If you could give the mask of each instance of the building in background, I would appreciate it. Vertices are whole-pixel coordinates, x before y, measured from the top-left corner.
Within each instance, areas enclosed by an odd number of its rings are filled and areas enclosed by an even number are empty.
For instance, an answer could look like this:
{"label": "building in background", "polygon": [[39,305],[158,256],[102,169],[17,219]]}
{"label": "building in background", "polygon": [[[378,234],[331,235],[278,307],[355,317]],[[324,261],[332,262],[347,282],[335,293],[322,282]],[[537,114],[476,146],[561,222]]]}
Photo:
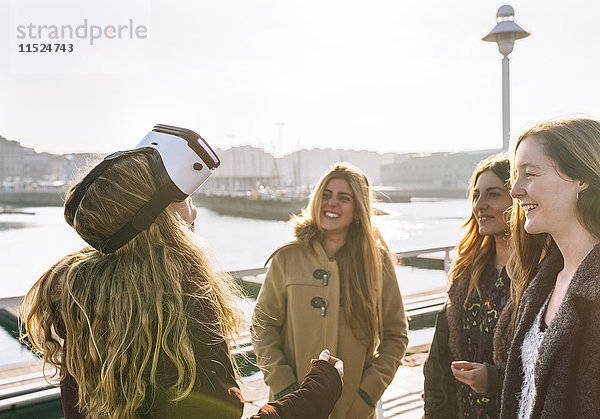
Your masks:
{"label": "building in background", "polygon": [[382,162],[386,155],[371,151],[361,150],[323,149],[303,149],[284,156],[278,160],[278,166],[283,185],[286,186],[292,186],[313,185],[317,183],[321,175],[337,162],[348,162],[360,168],[367,176],[372,184],[380,184],[381,179],[380,174],[380,167]]}
{"label": "building in background", "polygon": [[207,193],[240,193],[248,191],[256,191],[262,189],[275,189],[279,187],[280,183],[279,173],[277,165],[277,160],[270,154],[266,152],[261,148],[250,146],[239,146],[223,150],[219,149],[215,150],[221,161],[221,164],[204,186],[203,191]]}
{"label": "building in background", "polygon": [[381,180],[384,185],[398,189],[417,197],[448,197],[463,198],[467,196],[468,182],[477,163],[487,157],[501,150],[479,150],[481,151],[457,152],[443,152],[396,155],[394,159],[381,165]]}
{"label": "building in background", "polygon": [[65,190],[72,180],[77,177],[77,173],[89,166],[89,162],[100,160],[104,156],[88,153],[78,153],[59,155],[44,152],[38,153],[34,149],[22,146],[18,141],[10,140],[0,136],[0,189],[7,191],[17,190],[21,191],[44,190]]}
{"label": "building in background", "polygon": [[20,145],[17,141],[10,141],[0,135],[0,185],[6,184],[6,187],[12,187],[14,182],[23,178],[24,174],[24,152],[25,148]]}
{"label": "building in background", "polygon": [[[391,153],[382,154],[366,150],[316,149],[302,150],[277,158],[260,148],[249,146],[238,146],[227,149],[216,149],[222,163],[220,167],[207,182],[202,192],[208,194],[227,194],[236,195],[259,194],[275,196],[305,196],[323,173],[336,162],[343,161],[351,163],[365,172],[376,189],[390,196],[394,194],[403,198],[418,197],[465,197],[469,179],[477,162],[499,150],[397,154]],[[18,141],[11,141],[0,136],[0,186],[3,191],[65,190],[70,183],[103,157],[97,154],[85,153],[58,155],[47,153],[38,153],[34,149],[21,146]]]}

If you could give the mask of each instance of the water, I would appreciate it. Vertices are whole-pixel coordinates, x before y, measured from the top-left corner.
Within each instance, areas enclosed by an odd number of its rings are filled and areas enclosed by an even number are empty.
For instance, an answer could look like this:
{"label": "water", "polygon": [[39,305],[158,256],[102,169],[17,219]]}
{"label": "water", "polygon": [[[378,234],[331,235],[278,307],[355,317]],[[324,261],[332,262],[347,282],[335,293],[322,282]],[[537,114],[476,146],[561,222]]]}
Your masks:
{"label": "water", "polygon": [[[0,214],[0,298],[24,295],[41,275],[54,263],[67,253],[80,248],[86,244],[63,219],[62,208],[56,207],[25,208],[36,215]],[[261,267],[273,251],[280,245],[294,239],[289,223],[280,221],[252,220],[240,217],[222,216],[204,208],[199,208],[196,223],[196,232],[205,242],[219,269],[236,270]],[[420,200],[412,203],[377,204],[390,215],[376,216],[376,222],[391,250],[400,251],[432,247],[453,246],[459,238],[459,229],[468,211],[468,202],[464,200]],[[405,295],[445,287],[445,277],[442,271],[426,271],[413,268],[398,267],[399,286]],[[16,362],[30,356],[5,330],[0,328],[0,365]]]}

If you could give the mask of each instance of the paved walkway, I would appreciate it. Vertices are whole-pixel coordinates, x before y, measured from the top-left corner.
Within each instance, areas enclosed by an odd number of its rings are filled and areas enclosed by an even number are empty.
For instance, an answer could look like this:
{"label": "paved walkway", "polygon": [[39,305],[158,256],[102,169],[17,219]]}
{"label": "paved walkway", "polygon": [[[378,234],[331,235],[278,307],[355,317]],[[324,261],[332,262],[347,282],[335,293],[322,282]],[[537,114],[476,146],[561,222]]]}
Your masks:
{"label": "paved walkway", "polygon": [[[423,389],[422,365],[411,366],[405,365],[400,367],[393,381],[382,397],[383,415],[379,418],[420,419],[423,413],[423,402],[421,396]],[[41,391],[52,387],[43,380],[41,373],[42,361],[36,360],[12,366],[12,368],[0,368],[0,394],[16,390],[15,385],[27,387],[31,386]],[[243,418],[247,418],[258,411],[261,406],[268,402],[268,389],[264,384],[261,373],[257,373],[251,377],[246,378],[241,386],[246,403]],[[422,362],[422,354],[405,357],[405,362],[409,364]],[[13,381],[16,376],[22,377],[18,383]],[[59,397],[57,392],[55,397]]]}
{"label": "paved walkway", "polygon": [[[431,340],[431,336],[427,336],[423,339],[414,339],[416,346],[410,347],[407,355],[403,360],[403,365],[399,369],[393,381],[382,397],[380,418],[397,418],[404,419],[421,418],[423,414],[423,402],[421,396],[423,389],[422,365],[430,344],[420,344]],[[42,373],[43,362],[39,360],[33,360],[13,365],[0,367],[0,399],[22,388],[34,388],[39,391],[43,391],[52,387],[44,379]],[[268,390],[263,381],[262,374],[258,373],[251,377],[245,378],[241,386],[246,404],[243,418],[247,418],[258,411],[260,407],[268,402]],[[14,316],[19,316],[13,307],[8,313]],[[415,298],[414,304],[423,304],[422,299]],[[422,298],[429,299],[434,298],[430,293]]]}
{"label": "paved walkway", "polygon": [[[383,414],[378,418],[419,419],[423,416],[423,402],[422,398],[423,386],[423,382],[422,363],[426,354],[422,352],[405,357],[404,363],[410,365],[404,365],[400,367],[394,379],[382,397],[382,404]],[[260,407],[268,402],[268,388],[265,386],[260,372],[252,377],[242,385],[242,392],[246,401],[243,418],[247,418],[258,411]]]}
{"label": "paved walkway", "polygon": [[413,367],[403,366],[400,367],[393,381],[384,394],[382,398],[383,410],[382,418],[420,419],[423,415],[423,401],[422,397],[423,389],[423,380],[422,365]]}

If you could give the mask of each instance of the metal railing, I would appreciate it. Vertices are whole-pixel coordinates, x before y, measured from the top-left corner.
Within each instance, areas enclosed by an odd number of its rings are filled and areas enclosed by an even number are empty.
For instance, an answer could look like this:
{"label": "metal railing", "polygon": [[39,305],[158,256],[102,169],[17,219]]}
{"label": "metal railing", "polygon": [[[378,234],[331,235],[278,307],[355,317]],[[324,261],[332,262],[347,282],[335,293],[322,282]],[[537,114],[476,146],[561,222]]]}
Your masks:
{"label": "metal railing", "polygon": [[[454,246],[443,246],[437,247],[425,248],[401,251],[390,251],[400,260],[416,257],[423,255],[437,253],[444,253],[443,261],[444,265],[444,270],[448,272],[451,260],[450,254],[454,248]],[[233,278],[239,279],[245,277],[262,275],[266,273],[267,269],[265,266],[260,268],[256,268],[243,270],[229,271]]]}
{"label": "metal railing", "polygon": [[[40,373],[23,375],[0,380],[0,412],[39,403],[60,397],[60,390],[54,387],[43,379],[43,374],[40,370]],[[405,299],[405,310],[408,317],[415,316],[425,313],[435,311],[445,302],[446,294],[438,290],[429,294],[421,295]],[[447,273],[450,263],[450,256],[453,246],[438,247],[393,252],[399,260],[435,253],[443,253],[443,267]],[[244,278],[260,276],[266,273],[267,267],[239,270],[229,272],[233,278],[240,280]],[[236,343],[236,347],[232,350],[232,354],[253,351],[249,332],[241,335]],[[0,310],[22,306],[24,296],[0,298]],[[385,405],[381,400],[378,404],[378,411],[383,412]],[[394,399],[386,400],[385,404],[389,405],[394,403]]]}

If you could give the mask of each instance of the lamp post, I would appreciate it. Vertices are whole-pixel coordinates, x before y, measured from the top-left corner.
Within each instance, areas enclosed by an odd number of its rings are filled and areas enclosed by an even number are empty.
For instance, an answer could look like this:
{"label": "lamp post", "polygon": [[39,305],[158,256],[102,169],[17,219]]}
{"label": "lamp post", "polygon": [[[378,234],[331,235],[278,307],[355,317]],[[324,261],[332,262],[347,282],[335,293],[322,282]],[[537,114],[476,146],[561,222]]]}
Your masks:
{"label": "lamp post", "polygon": [[277,179],[276,180],[277,189],[281,189],[281,173],[280,166],[281,158],[283,157],[283,153],[282,130],[285,124],[282,122],[275,122],[275,126],[277,127],[278,133],[278,155],[274,160]]}
{"label": "lamp post", "polygon": [[278,157],[282,157],[283,155],[282,130],[285,124],[282,122],[275,122],[275,126],[277,127],[278,133]]}
{"label": "lamp post", "polygon": [[509,66],[509,54],[512,52],[515,40],[521,39],[531,35],[514,22],[514,9],[509,5],[504,5],[497,9],[497,24],[482,40],[488,42],[497,42],[499,51],[503,55],[502,62],[502,108],[503,130],[503,150],[508,150],[510,130],[510,99]]}

